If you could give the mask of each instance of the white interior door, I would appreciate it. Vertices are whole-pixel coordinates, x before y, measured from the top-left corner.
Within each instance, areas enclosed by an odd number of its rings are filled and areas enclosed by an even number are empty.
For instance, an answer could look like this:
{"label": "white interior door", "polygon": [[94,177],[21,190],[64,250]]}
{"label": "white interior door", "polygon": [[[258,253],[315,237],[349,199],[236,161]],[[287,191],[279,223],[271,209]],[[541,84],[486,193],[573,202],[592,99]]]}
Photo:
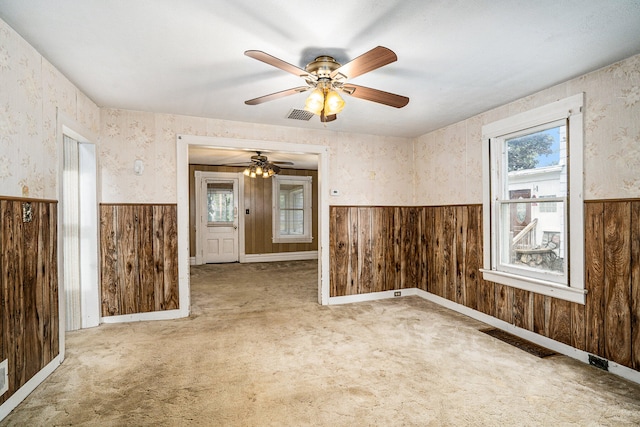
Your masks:
{"label": "white interior door", "polygon": [[203,254],[203,262],[208,263],[220,263],[237,262],[239,258],[238,203],[238,178],[226,179],[202,176],[201,185],[201,192],[203,211],[201,217],[200,235]]}

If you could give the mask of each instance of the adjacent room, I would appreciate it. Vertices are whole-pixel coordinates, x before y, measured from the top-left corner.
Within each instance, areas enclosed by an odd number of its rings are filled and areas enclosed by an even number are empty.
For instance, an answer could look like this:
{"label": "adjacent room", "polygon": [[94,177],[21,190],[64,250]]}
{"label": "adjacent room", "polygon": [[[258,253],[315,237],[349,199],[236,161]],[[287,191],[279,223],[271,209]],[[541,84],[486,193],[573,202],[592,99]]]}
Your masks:
{"label": "adjacent room", "polygon": [[86,1],[0,1],[0,425],[640,425],[640,3],[635,0],[597,1],[328,1],[310,4],[287,1]]}

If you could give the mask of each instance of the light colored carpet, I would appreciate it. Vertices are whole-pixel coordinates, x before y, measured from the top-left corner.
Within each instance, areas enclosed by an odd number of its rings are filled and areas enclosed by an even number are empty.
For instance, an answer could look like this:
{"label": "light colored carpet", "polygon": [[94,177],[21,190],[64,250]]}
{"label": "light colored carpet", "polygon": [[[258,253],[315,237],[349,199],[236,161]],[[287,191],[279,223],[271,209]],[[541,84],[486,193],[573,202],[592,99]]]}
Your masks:
{"label": "light colored carpet", "polygon": [[541,359],[480,332],[486,325],[415,297],[328,307],[317,305],[316,262],[300,261],[263,264],[206,265],[192,268],[192,316],[188,319],[103,326],[67,334],[67,361],[0,424],[12,426],[49,426],[76,425],[99,426],[564,426],[623,426],[640,425],[640,386],[561,355]]}

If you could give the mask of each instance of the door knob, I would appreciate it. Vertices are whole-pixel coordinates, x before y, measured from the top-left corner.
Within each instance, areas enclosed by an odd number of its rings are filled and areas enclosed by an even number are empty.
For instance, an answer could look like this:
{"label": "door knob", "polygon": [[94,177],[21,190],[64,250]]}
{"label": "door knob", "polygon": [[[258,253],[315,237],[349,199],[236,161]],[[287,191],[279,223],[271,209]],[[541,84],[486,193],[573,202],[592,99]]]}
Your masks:
{"label": "door knob", "polygon": [[234,230],[235,230],[239,227],[237,225],[234,225]]}

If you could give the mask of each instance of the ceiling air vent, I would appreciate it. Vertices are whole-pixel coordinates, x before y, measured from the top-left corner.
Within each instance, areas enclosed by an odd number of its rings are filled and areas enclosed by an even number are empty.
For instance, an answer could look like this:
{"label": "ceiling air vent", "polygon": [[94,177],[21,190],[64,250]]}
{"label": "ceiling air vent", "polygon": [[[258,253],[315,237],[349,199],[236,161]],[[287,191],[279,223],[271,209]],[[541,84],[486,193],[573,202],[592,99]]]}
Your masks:
{"label": "ceiling air vent", "polygon": [[314,115],[314,114],[305,110],[293,109],[292,109],[288,112],[287,118],[296,120],[300,120],[309,121]]}

